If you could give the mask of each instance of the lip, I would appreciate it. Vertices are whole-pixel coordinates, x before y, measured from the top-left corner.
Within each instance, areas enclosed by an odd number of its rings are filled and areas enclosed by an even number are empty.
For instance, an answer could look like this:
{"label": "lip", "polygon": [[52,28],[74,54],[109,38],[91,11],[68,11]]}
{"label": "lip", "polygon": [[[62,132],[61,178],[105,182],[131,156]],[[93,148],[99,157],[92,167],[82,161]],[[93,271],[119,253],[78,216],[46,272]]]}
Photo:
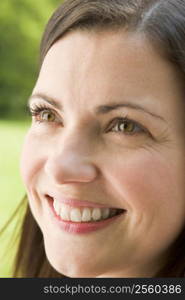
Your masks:
{"label": "lip", "polygon": [[100,221],[96,222],[86,222],[80,223],[70,221],[66,221],[62,220],[61,219],[56,213],[53,207],[53,200],[50,196],[50,200],[48,197],[49,211],[50,215],[54,223],[60,227],[63,231],[73,234],[83,234],[93,232],[104,228],[115,222],[116,220],[120,219],[124,215],[126,211],[123,211],[123,213],[114,216],[105,220]]}
{"label": "lip", "polygon": [[47,198],[50,199],[54,199],[58,202],[74,207],[85,207],[102,208],[113,208],[120,209],[115,207],[92,202],[81,200],[80,200],[73,198],[62,197],[57,195],[52,194],[50,197],[50,195],[46,195]]}

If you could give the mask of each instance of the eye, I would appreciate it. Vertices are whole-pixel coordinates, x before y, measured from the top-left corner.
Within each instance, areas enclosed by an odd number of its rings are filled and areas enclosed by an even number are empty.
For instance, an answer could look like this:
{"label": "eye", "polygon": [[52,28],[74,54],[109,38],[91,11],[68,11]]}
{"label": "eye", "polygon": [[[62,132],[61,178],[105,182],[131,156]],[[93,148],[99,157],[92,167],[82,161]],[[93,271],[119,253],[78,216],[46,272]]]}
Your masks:
{"label": "eye", "polygon": [[54,113],[51,111],[47,110],[43,110],[40,114],[40,121],[50,122],[54,122],[56,117]]}
{"label": "eye", "polygon": [[35,105],[33,106],[35,107],[28,107],[31,114],[35,119],[36,121],[40,123],[45,122],[47,123],[52,122],[60,122],[58,117],[57,116],[56,112],[49,108],[45,106]]}
{"label": "eye", "polygon": [[134,121],[131,120],[126,117],[127,118],[117,118],[112,121],[107,131],[106,132],[110,131],[115,132],[121,133],[129,135],[132,135],[140,133],[144,133],[146,130],[140,125]]}

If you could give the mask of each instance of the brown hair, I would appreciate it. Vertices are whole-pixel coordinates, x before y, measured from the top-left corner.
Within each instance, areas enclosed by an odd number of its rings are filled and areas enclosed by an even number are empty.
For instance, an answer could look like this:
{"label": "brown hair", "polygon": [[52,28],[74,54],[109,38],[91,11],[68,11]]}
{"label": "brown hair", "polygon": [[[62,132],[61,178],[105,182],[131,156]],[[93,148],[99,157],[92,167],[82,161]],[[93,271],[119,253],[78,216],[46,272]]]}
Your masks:
{"label": "brown hair", "polygon": [[[40,63],[41,65],[46,54],[52,45],[60,38],[69,32],[77,29],[90,31],[105,30],[117,30],[123,28],[130,32],[141,34],[145,36],[158,51],[171,62],[185,75],[185,1],[178,0],[102,0],[67,0],[54,12],[47,25],[41,42],[40,57]],[[16,260],[14,276],[33,277],[63,277],[63,275],[56,272],[48,262],[45,254],[42,234],[30,211],[29,207],[26,203],[27,209],[22,227],[20,243]],[[168,261],[154,277],[183,277],[185,270],[185,227],[171,248]]]}

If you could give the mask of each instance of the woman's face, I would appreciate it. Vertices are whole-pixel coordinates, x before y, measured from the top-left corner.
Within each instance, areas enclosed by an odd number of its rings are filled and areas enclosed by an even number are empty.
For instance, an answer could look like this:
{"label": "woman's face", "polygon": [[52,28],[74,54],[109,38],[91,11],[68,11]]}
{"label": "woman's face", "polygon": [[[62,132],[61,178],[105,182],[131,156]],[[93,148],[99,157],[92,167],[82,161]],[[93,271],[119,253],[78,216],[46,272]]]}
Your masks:
{"label": "woman's face", "polygon": [[[165,259],[167,251],[184,226],[185,220],[185,176],[184,171],[185,163],[184,116],[183,89],[180,76],[175,69],[155,52],[149,44],[138,36],[129,35],[124,32],[102,32],[92,33],[76,31],[67,35],[54,44],[46,56],[29,102],[33,115],[33,121],[25,140],[21,162],[21,172],[27,191],[31,210],[43,233],[47,257],[56,270],[69,277],[138,277],[153,276]],[[117,209],[122,209],[121,214],[117,215]]]}

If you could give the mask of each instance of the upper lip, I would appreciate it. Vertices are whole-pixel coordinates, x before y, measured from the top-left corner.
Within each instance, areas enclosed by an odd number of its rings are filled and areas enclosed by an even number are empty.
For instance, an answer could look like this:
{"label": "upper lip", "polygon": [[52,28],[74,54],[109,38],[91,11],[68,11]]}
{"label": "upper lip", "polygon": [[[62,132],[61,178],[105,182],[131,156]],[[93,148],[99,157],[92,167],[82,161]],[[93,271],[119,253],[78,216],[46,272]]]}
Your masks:
{"label": "upper lip", "polygon": [[48,196],[54,200],[55,200],[61,203],[69,205],[75,207],[86,207],[103,208],[112,208],[121,209],[119,208],[114,207],[116,206],[110,206],[98,203],[88,201],[84,200],[81,200],[76,198],[63,196],[62,195],[50,194],[45,195],[48,197]]}

